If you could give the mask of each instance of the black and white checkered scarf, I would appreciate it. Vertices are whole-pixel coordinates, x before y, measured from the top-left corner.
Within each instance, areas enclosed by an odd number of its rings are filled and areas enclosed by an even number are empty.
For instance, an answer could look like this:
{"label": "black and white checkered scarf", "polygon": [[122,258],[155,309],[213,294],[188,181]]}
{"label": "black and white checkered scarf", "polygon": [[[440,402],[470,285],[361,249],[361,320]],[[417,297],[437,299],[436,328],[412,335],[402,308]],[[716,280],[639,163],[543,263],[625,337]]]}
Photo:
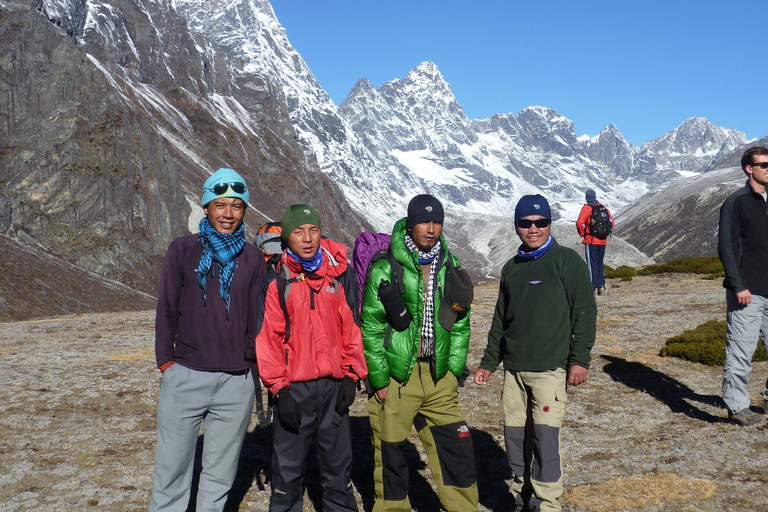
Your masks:
{"label": "black and white checkered scarf", "polygon": [[420,251],[410,236],[406,235],[404,240],[407,249],[411,252],[417,251],[420,264],[430,263],[430,270],[424,300],[423,318],[421,336],[422,340],[421,345],[421,357],[426,357],[430,356],[434,353],[435,341],[434,318],[434,303],[433,298],[438,269],[438,257],[441,247],[441,243],[439,239],[429,252],[424,252]]}

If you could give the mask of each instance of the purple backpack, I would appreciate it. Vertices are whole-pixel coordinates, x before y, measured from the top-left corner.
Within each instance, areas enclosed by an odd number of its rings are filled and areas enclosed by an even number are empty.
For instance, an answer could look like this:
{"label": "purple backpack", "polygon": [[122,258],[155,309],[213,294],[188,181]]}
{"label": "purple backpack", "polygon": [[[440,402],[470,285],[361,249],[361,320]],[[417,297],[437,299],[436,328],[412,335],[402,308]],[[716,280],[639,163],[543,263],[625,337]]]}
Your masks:
{"label": "purple backpack", "polygon": [[360,300],[360,305],[362,302],[365,282],[372,259],[377,253],[388,250],[390,243],[391,235],[383,233],[363,232],[356,237],[352,255],[352,266],[354,270],[358,287]]}

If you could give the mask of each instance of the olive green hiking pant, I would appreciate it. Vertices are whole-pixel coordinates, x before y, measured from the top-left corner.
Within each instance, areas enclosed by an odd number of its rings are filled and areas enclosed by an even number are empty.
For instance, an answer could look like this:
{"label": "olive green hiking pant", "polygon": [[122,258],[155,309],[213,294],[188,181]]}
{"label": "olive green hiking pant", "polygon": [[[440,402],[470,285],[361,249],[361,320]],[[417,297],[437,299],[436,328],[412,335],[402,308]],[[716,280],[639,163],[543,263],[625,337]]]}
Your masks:
{"label": "olive green hiking pant", "polygon": [[512,471],[512,484],[511,489],[516,505],[525,510],[548,512],[562,510],[560,499],[563,493],[562,468],[560,453],[560,430],[565,414],[567,400],[566,391],[566,372],[563,368],[549,371],[529,372],[515,372],[505,371],[503,394],[505,445],[509,464]]}
{"label": "olive green hiking pant", "polygon": [[375,394],[369,401],[369,410],[375,454],[374,476],[376,500],[374,512],[395,511],[411,512],[411,505],[408,496],[409,469],[402,451],[413,426],[416,426],[428,457],[431,473],[437,488],[442,510],[453,512],[476,511],[478,506],[478,495],[473,443],[469,429],[461,414],[458,403],[458,382],[456,376],[450,372],[436,383],[431,378],[428,362],[418,362],[407,384],[402,386],[394,380],[390,383],[383,409]]}

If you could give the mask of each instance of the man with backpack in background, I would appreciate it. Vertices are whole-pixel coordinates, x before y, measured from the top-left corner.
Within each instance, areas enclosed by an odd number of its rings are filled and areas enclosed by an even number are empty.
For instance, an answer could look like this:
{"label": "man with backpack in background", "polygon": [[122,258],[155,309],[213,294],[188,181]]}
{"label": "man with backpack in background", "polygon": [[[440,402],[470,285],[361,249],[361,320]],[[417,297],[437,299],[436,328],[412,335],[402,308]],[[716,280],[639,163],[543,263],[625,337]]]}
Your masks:
{"label": "man with backpack in background", "polygon": [[201,424],[204,430],[202,463],[196,503],[198,511],[222,511],[234,480],[245,433],[251,418],[254,394],[253,375],[243,353],[256,336],[256,307],[260,284],[266,271],[262,251],[245,241],[244,215],[249,201],[249,192],[242,177],[231,169],[221,168],[210,177],[203,186],[202,205],[205,216],[200,222],[198,233],[177,238],[171,242],[164,258],[157,301],[155,350],[158,367],[161,371],[160,394],[157,411],[157,447],[154,472],[154,486],[150,508],[152,512],[186,510],[190,500],[195,452]]}
{"label": "man with backpack in background", "polygon": [[[765,269],[768,257],[768,148],[759,146],[747,149],[742,155],[741,166],[747,177],[746,185],[729,196],[722,205],[719,218],[718,253],[726,275],[722,286],[726,289],[727,315],[726,349],[722,388],[723,399],[727,407],[730,421],[743,426],[761,423],[763,416],[750,410],[751,399],[747,386],[752,367],[752,361],[761,333],[764,347],[768,341],[768,274]],[[768,381],[763,396],[764,411],[768,406]]]}
{"label": "man with backpack in background", "polygon": [[548,202],[542,195],[526,195],[519,200],[515,210],[516,231],[522,243],[514,257],[507,261],[502,269],[498,297],[488,336],[488,343],[474,378],[475,384],[486,385],[501,363],[504,371],[502,400],[503,404],[505,446],[509,465],[512,471],[512,491],[515,511],[560,512],[563,491],[562,464],[560,450],[560,432],[566,409],[567,398],[566,385],[576,386],[586,381],[596,334],[596,305],[586,265],[574,250],[559,245],[551,235],[551,210]]}
{"label": "man with backpack in background", "polygon": [[448,511],[476,511],[478,506],[477,478],[471,434],[458,406],[458,380],[464,370],[470,337],[469,308],[472,298],[472,284],[457,260],[448,250],[442,232],[444,217],[443,205],[431,195],[417,195],[408,203],[408,216],[396,222],[391,238],[388,257],[382,257],[373,264],[365,283],[362,311],[362,329],[370,384],[375,391],[368,403],[374,447],[380,442],[380,458],[376,455],[374,476],[377,493],[374,511],[410,511],[408,468],[402,451],[418,414],[426,420],[436,448],[429,461],[442,508]]}
{"label": "man with backpack in background", "polygon": [[259,372],[264,384],[276,399],[273,426],[272,489],[269,511],[273,512],[292,511],[297,512],[303,510],[304,476],[307,456],[314,445],[323,486],[323,511],[358,511],[351,480],[352,449],[349,408],[355,400],[357,382],[367,375],[358,317],[357,292],[353,274],[347,271],[346,246],[322,237],[320,219],[313,207],[303,204],[295,204],[286,209],[281,219],[282,239],[286,247],[275,270],[266,279],[271,279],[264,302],[263,325],[255,340]]}
{"label": "man with backpack in background", "polygon": [[590,188],[586,193],[586,203],[582,208],[576,222],[576,227],[579,234],[583,238],[582,243],[585,247],[585,255],[591,278],[593,291],[600,295],[605,292],[604,259],[608,236],[611,234],[614,224],[613,218],[609,210],[596,199],[596,192]]}

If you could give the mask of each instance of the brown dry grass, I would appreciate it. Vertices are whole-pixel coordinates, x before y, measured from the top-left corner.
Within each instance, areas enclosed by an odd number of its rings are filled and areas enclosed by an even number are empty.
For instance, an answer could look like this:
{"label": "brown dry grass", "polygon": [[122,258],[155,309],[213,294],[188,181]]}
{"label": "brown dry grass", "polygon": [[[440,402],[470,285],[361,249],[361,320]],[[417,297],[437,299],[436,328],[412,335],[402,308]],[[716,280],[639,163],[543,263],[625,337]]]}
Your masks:
{"label": "brown dry grass", "polygon": [[[607,295],[598,298],[599,331],[588,382],[572,390],[562,437],[566,490],[563,503],[567,512],[768,510],[768,438],[765,424],[743,429],[727,423],[719,398],[721,370],[657,356],[666,338],[724,314],[724,294],[718,283],[689,276],[661,276],[638,277],[631,282],[610,281]],[[0,324],[0,403],[4,404],[0,424],[0,508],[3,512],[93,510],[120,512],[147,509],[151,492],[158,376],[153,357],[153,312],[85,315]],[[482,510],[509,511],[500,400],[501,376],[496,373],[487,387],[467,383],[460,393],[461,405],[473,433],[476,449]],[[238,477],[227,510],[266,511],[269,498],[270,428],[258,428],[255,415],[243,449]],[[354,404],[352,417],[355,458],[352,475],[362,510],[372,507],[371,450],[363,395]],[[406,455],[414,470],[411,475],[412,503],[421,511],[437,510],[439,506],[417,437],[413,436]],[[495,282],[477,286],[469,366],[474,370],[482,354],[497,288]],[[768,363],[756,363],[749,389],[756,401],[768,369]],[[320,488],[312,467],[305,510],[312,510]]]}

